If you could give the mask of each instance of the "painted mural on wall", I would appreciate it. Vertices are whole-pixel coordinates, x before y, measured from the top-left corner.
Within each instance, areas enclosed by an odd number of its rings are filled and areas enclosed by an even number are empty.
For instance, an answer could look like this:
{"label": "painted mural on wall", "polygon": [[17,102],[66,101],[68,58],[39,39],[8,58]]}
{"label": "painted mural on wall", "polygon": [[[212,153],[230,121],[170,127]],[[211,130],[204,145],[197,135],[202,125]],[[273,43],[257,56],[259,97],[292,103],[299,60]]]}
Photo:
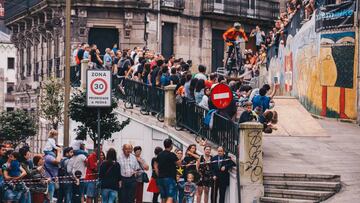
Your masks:
{"label": "painted mural on wall", "polygon": [[357,57],[355,45],[355,33],[347,31],[326,33],[326,34],[315,33],[315,18],[305,23],[295,36],[287,36],[286,44],[280,43],[277,56],[271,58],[267,78],[267,83],[274,83],[278,78],[280,85],[280,95],[289,95],[297,97],[306,109],[314,114],[333,118],[356,119],[357,115],[356,98],[356,74],[357,69],[355,61]]}

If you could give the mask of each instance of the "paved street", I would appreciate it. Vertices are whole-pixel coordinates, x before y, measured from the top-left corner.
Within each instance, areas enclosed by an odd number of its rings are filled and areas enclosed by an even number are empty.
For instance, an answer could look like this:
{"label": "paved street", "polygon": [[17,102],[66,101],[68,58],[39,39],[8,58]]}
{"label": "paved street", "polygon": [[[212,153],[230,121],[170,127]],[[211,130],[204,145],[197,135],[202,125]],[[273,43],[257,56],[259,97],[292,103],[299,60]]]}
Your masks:
{"label": "paved street", "polygon": [[282,172],[295,173],[315,173],[326,174],[328,173],[340,175],[343,183],[343,187],[341,191],[326,202],[340,203],[357,202],[360,198],[360,127],[355,124],[336,122],[338,121],[318,120],[317,122],[324,128],[328,136],[318,137],[310,137],[311,135],[304,137],[269,137],[265,136],[264,141],[264,166],[265,172],[274,172],[278,173]]}

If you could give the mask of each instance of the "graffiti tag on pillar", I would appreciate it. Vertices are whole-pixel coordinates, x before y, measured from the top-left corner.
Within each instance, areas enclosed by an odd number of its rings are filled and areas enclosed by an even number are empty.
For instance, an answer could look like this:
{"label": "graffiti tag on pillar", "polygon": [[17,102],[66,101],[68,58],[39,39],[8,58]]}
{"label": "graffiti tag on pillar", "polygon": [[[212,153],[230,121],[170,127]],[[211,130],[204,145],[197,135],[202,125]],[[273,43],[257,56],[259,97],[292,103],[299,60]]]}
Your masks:
{"label": "graffiti tag on pillar", "polygon": [[249,154],[249,158],[250,160],[245,163],[247,165],[247,169],[246,167],[245,171],[250,171],[251,175],[250,175],[252,183],[253,182],[258,182],[261,177],[261,175],[263,171],[262,165],[260,165],[260,158],[262,155],[262,150],[260,149],[261,145],[262,138],[261,137],[261,131],[257,131],[259,132],[251,132],[247,135],[250,139],[250,148],[248,154]]}

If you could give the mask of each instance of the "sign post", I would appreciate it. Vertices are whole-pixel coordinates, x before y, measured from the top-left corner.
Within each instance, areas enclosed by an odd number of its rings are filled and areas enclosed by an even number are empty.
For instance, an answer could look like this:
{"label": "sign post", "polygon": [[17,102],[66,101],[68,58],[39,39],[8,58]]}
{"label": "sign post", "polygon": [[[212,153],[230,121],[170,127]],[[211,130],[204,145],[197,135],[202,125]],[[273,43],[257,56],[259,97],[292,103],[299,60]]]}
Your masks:
{"label": "sign post", "polygon": [[228,85],[222,84],[218,84],[211,90],[210,97],[212,102],[215,107],[219,109],[223,109],[229,106],[231,103],[233,99],[233,95],[231,90]]}
{"label": "sign post", "polygon": [[[107,107],[111,107],[111,101],[112,97],[111,92],[111,72],[107,70],[87,70],[87,87],[86,96],[87,106],[97,108],[97,160],[100,161],[100,150],[101,136],[100,138],[101,132],[101,108]],[[99,178],[100,164],[98,164],[98,173],[97,177]],[[98,202],[98,194],[97,196],[94,202]],[[99,195],[99,189],[98,193]]]}

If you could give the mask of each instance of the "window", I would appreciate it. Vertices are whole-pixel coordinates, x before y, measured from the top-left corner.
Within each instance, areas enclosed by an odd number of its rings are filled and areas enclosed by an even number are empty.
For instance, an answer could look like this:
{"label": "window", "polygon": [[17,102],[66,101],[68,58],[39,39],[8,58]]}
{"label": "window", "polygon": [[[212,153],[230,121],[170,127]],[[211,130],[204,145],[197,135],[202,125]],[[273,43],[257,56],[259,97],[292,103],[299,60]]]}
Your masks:
{"label": "window", "polygon": [[8,69],[14,69],[15,67],[15,58],[11,57],[8,57],[7,62],[8,60]]}
{"label": "window", "polygon": [[12,107],[7,107],[6,110],[7,112],[14,111],[14,108]]}
{"label": "window", "polygon": [[7,85],[7,94],[11,94],[14,90],[14,88],[15,84],[12,82],[8,82]]}

